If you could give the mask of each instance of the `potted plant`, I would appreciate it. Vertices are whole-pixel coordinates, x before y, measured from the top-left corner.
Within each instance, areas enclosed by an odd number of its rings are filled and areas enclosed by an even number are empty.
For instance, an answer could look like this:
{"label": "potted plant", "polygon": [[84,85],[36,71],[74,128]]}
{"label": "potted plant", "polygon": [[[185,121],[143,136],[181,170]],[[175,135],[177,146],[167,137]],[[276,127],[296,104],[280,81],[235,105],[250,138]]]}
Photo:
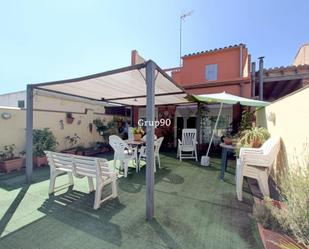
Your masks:
{"label": "potted plant", "polygon": [[3,170],[8,173],[12,171],[13,170],[20,170],[23,165],[23,161],[24,161],[22,157],[16,157],[14,153],[15,147],[14,143],[10,145],[6,145],[3,147],[3,151],[0,151],[0,169]]}
{"label": "potted plant", "polygon": [[[289,248],[302,249],[309,248],[304,244],[309,242],[307,237],[308,233],[308,224],[305,220],[301,221],[289,214],[291,211],[295,214],[294,210],[288,210],[288,207],[283,202],[269,198],[270,197],[265,197],[263,201],[257,202],[254,204],[253,214],[255,218],[258,223],[258,229],[263,244],[266,249],[277,248],[285,249]],[[298,211],[302,208],[298,208],[296,212],[300,212]],[[302,214],[306,212],[307,211],[302,211]],[[295,224],[297,222],[300,224]],[[301,228],[301,230],[297,229]]]}
{"label": "potted plant", "polygon": [[35,166],[39,167],[43,165],[47,165],[47,159],[45,155],[44,151],[55,151],[58,144],[54,135],[49,129],[50,128],[46,128],[42,129],[34,129],[33,132],[33,161]]}
{"label": "potted plant", "polygon": [[70,113],[66,113],[66,120],[67,124],[72,124],[74,120],[74,116],[73,118],[72,113],[68,112]]}
{"label": "potted plant", "polygon": [[266,128],[260,127],[254,127],[251,129],[242,131],[240,134],[239,144],[243,146],[240,147],[244,147],[259,148],[270,136],[270,135]]}
{"label": "potted plant", "polygon": [[97,132],[105,139],[103,140],[107,140],[108,136],[112,134],[116,134],[115,121],[113,120],[106,122],[104,119],[102,120],[98,118],[98,119],[93,120],[93,123],[96,127]]}
{"label": "potted plant", "polygon": [[94,120],[93,119],[93,123],[96,127],[97,132],[101,135],[103,135],[104,131],[108,128],[107,127],[104,123],[104,121],[98,118]]}
{"label": "potted plant", "polygon": [[103,142],[97,142],[97,144],[95,147],[96,149],[94,150],[100,150],[102,153],[110,151],[111,149],[108,142],[108,137],[113,134],[117,134],[117,130],[115,126],[116,120],[114,117],[112,121],[107,122],[98,118],[94,120],[93,121],[94,125],[96,126],[97,130],[102,137],[103,138]]}
{"label": "potted plant", "polygon": [[250,110],[250,107],[245,107],[243,111],[242,112],[241,121],[239,127],[239,131],[241,131],[250,130],[255,122],[256,119],[255,114],[254,112]]}
{"label": "potted plant", "polygon": [[144,130],[140,127],[135,127],[135,129],[134,127],[132,131],[133,133],[134,139],[135,141],[139,141],[141,140],[143,135],[145,134]]}
{"label": "potted plant", "polygon": [[70,154],[74,154],[76,153],[76,149],[75,147],[79,140],[80,142],[81,138],[76,134],[78,133],[74,133],[74,135],[72,136],[69,135],[65,137],[65,141],[68,145],[69,143],[70,148],[62,152]]}
{"label": "potted plant", "polygon": [[232,145],[233,143],[233,137],[230,132],[231,131],[226,131],[225,135],[223,137],[223,142],[227,145]]}

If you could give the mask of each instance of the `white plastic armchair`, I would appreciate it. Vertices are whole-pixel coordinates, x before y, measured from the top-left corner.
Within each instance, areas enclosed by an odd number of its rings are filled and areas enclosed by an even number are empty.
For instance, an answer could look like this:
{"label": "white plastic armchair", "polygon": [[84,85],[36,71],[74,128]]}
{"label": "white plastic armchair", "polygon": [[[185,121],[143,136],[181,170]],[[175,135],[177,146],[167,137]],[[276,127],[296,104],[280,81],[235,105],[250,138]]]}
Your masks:
{"label": "white plastic armchair", "polygon": [[116,162],[120,160],[120,166],[121,170],[124,166],[124,176],[127,177],[129,160],[130,161],[136,161],[137,157],[137,151],[135,148],[131,148],[127,143],[118,136],[114,135],[110,135],[112,136],[109,136],[109,143],[113,149],[114,151],[114,169],[116,166]]}
{"label": "white plastic armchair", "polygon": [[195,129],[183,129],[182,132],[182,140],[179,140],[178,138],[178,142],[177,159],[179,156],[180,161],[182,161],[182,159],[194,159],[197,161],[198,161],[197,156],[197,151],[196,147],[197,143],[197,130]]}
{"label": "white plastic armchair", "polygon": [[[161,137],[154,141],[154,149],[155,165],[154,169],[156,172],[156,163],[157,161],[160,169],[161,167],[160,157],[159,150],[160,152],[160,148],[164,139],[164,137]],[[139,162],[144,159],[146,159],[146,146],[142,146],[140,149],[139,160]]]}
{"label": "white plastic armchair", "polygon": [[256,179],[258,183],[259,187],[261,191],[264,196],[269,196],[269,191],[268,180],[269,174],[273,164],[277,157],[278,153],[280,149],[280,137],[272,137],[267,140],[262,146],[261,148],[241,148],[240,150],[239,159],[237,159],[236,172],[236,187],[237,197],[239,201],[242,201],[242,197],[243,177],[247,177]]}

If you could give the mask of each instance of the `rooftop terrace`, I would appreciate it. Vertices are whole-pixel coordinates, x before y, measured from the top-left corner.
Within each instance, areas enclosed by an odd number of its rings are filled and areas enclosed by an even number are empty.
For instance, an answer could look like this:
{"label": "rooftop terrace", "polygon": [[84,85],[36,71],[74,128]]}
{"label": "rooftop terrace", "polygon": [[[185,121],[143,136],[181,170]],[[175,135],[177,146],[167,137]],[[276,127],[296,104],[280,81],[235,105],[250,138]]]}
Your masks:
{"label": "rooftop terrace", "polygon": [[[234,178],[234,168],[235,162],[231,161],[223,183],[218,180],[220,164],[220,159],[213,159],[211,167],[206,168],[200,167],[198,163],[189,160],[181,163],[171,154],[166,153],[161,156],[163,168],[157,171],[155,175],[155,219],[151,222],[147,222],[145,218],[145,172],[144,168],[139,174],[134,173],[125,178],[118,179],[119,198],[104,204],[97,210],[92,209],[94,193],[88,194],[87,179],[76,179],[74,189],[63,188],[53,196],[48,197],[49,171],[48,167],[36,169],[34,173],[34,185],[24,185],[25,176],[23,172],[19,172],[0,176],[0,248],[10,249],[46,248],[106,248],[203,248],[239,248],[262,248],[255,221],[251,218],[253,198],[245,185],[244,202],[237,202]],[[56,179],[58,186],[66,182],[68,178],[64,175]]]}

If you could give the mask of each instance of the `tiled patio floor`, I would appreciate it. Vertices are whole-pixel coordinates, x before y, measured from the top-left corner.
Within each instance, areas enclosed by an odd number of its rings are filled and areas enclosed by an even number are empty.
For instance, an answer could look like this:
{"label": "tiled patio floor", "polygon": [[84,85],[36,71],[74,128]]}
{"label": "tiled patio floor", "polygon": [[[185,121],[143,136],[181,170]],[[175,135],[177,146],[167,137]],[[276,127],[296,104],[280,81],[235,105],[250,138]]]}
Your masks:
{"label": "tiled patio floor", "polygon": [[[91,249],[100,248],[141,248],[145,249],[158,248],[175,248],[194,249],[205,248],[209,249],[238,248],[262,248],[257,231],[256,225],[250,214],[252,210],[252,196],[245,192],[243,203],[238,202],[236,196],[233,170],[230,166],[224,182],[220,182],[218,178],[219,174],[220,160],[214,159],[211,167],[207,168],[198,167],[198,163],[188,160],[181,163],[170,154],[165,154],[161,157],[163,169],[156,172],[155,195],[155,219],[151,222],[145,222],[145,170],[118,180],[119,199],[107,203],[96,211],[92,209],[93,201],[93,194],[88,194],[87,179],[77,179],[73,190],[64,189],[56,193],[54,197],[48,197],[49,167],[35,170],[34,182],[31,186],[23,185],[24,177],[21,172],[0,176],[0,249],[33,249],[38,248],[42,249],[83,248]],[[67,176],[59,176],[58,185],[66,182]]]}

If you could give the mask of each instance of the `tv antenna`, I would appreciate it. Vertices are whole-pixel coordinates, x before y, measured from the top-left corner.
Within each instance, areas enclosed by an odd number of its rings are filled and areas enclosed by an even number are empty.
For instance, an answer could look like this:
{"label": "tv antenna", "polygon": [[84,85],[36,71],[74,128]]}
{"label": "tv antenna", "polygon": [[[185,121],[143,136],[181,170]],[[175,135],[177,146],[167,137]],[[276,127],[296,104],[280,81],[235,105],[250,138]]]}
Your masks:
{"label": "tv antenna", "polygon": [[179,50],[180,54],[180,62],[179,64],[181,68],[182,65],[181,57],[182,55],[182,23],[185,19],[187,17],[191,15],[192,15],[192,14],[194,10],[190,10],[192,11],[185,13],[180,16],[180,52]]}

